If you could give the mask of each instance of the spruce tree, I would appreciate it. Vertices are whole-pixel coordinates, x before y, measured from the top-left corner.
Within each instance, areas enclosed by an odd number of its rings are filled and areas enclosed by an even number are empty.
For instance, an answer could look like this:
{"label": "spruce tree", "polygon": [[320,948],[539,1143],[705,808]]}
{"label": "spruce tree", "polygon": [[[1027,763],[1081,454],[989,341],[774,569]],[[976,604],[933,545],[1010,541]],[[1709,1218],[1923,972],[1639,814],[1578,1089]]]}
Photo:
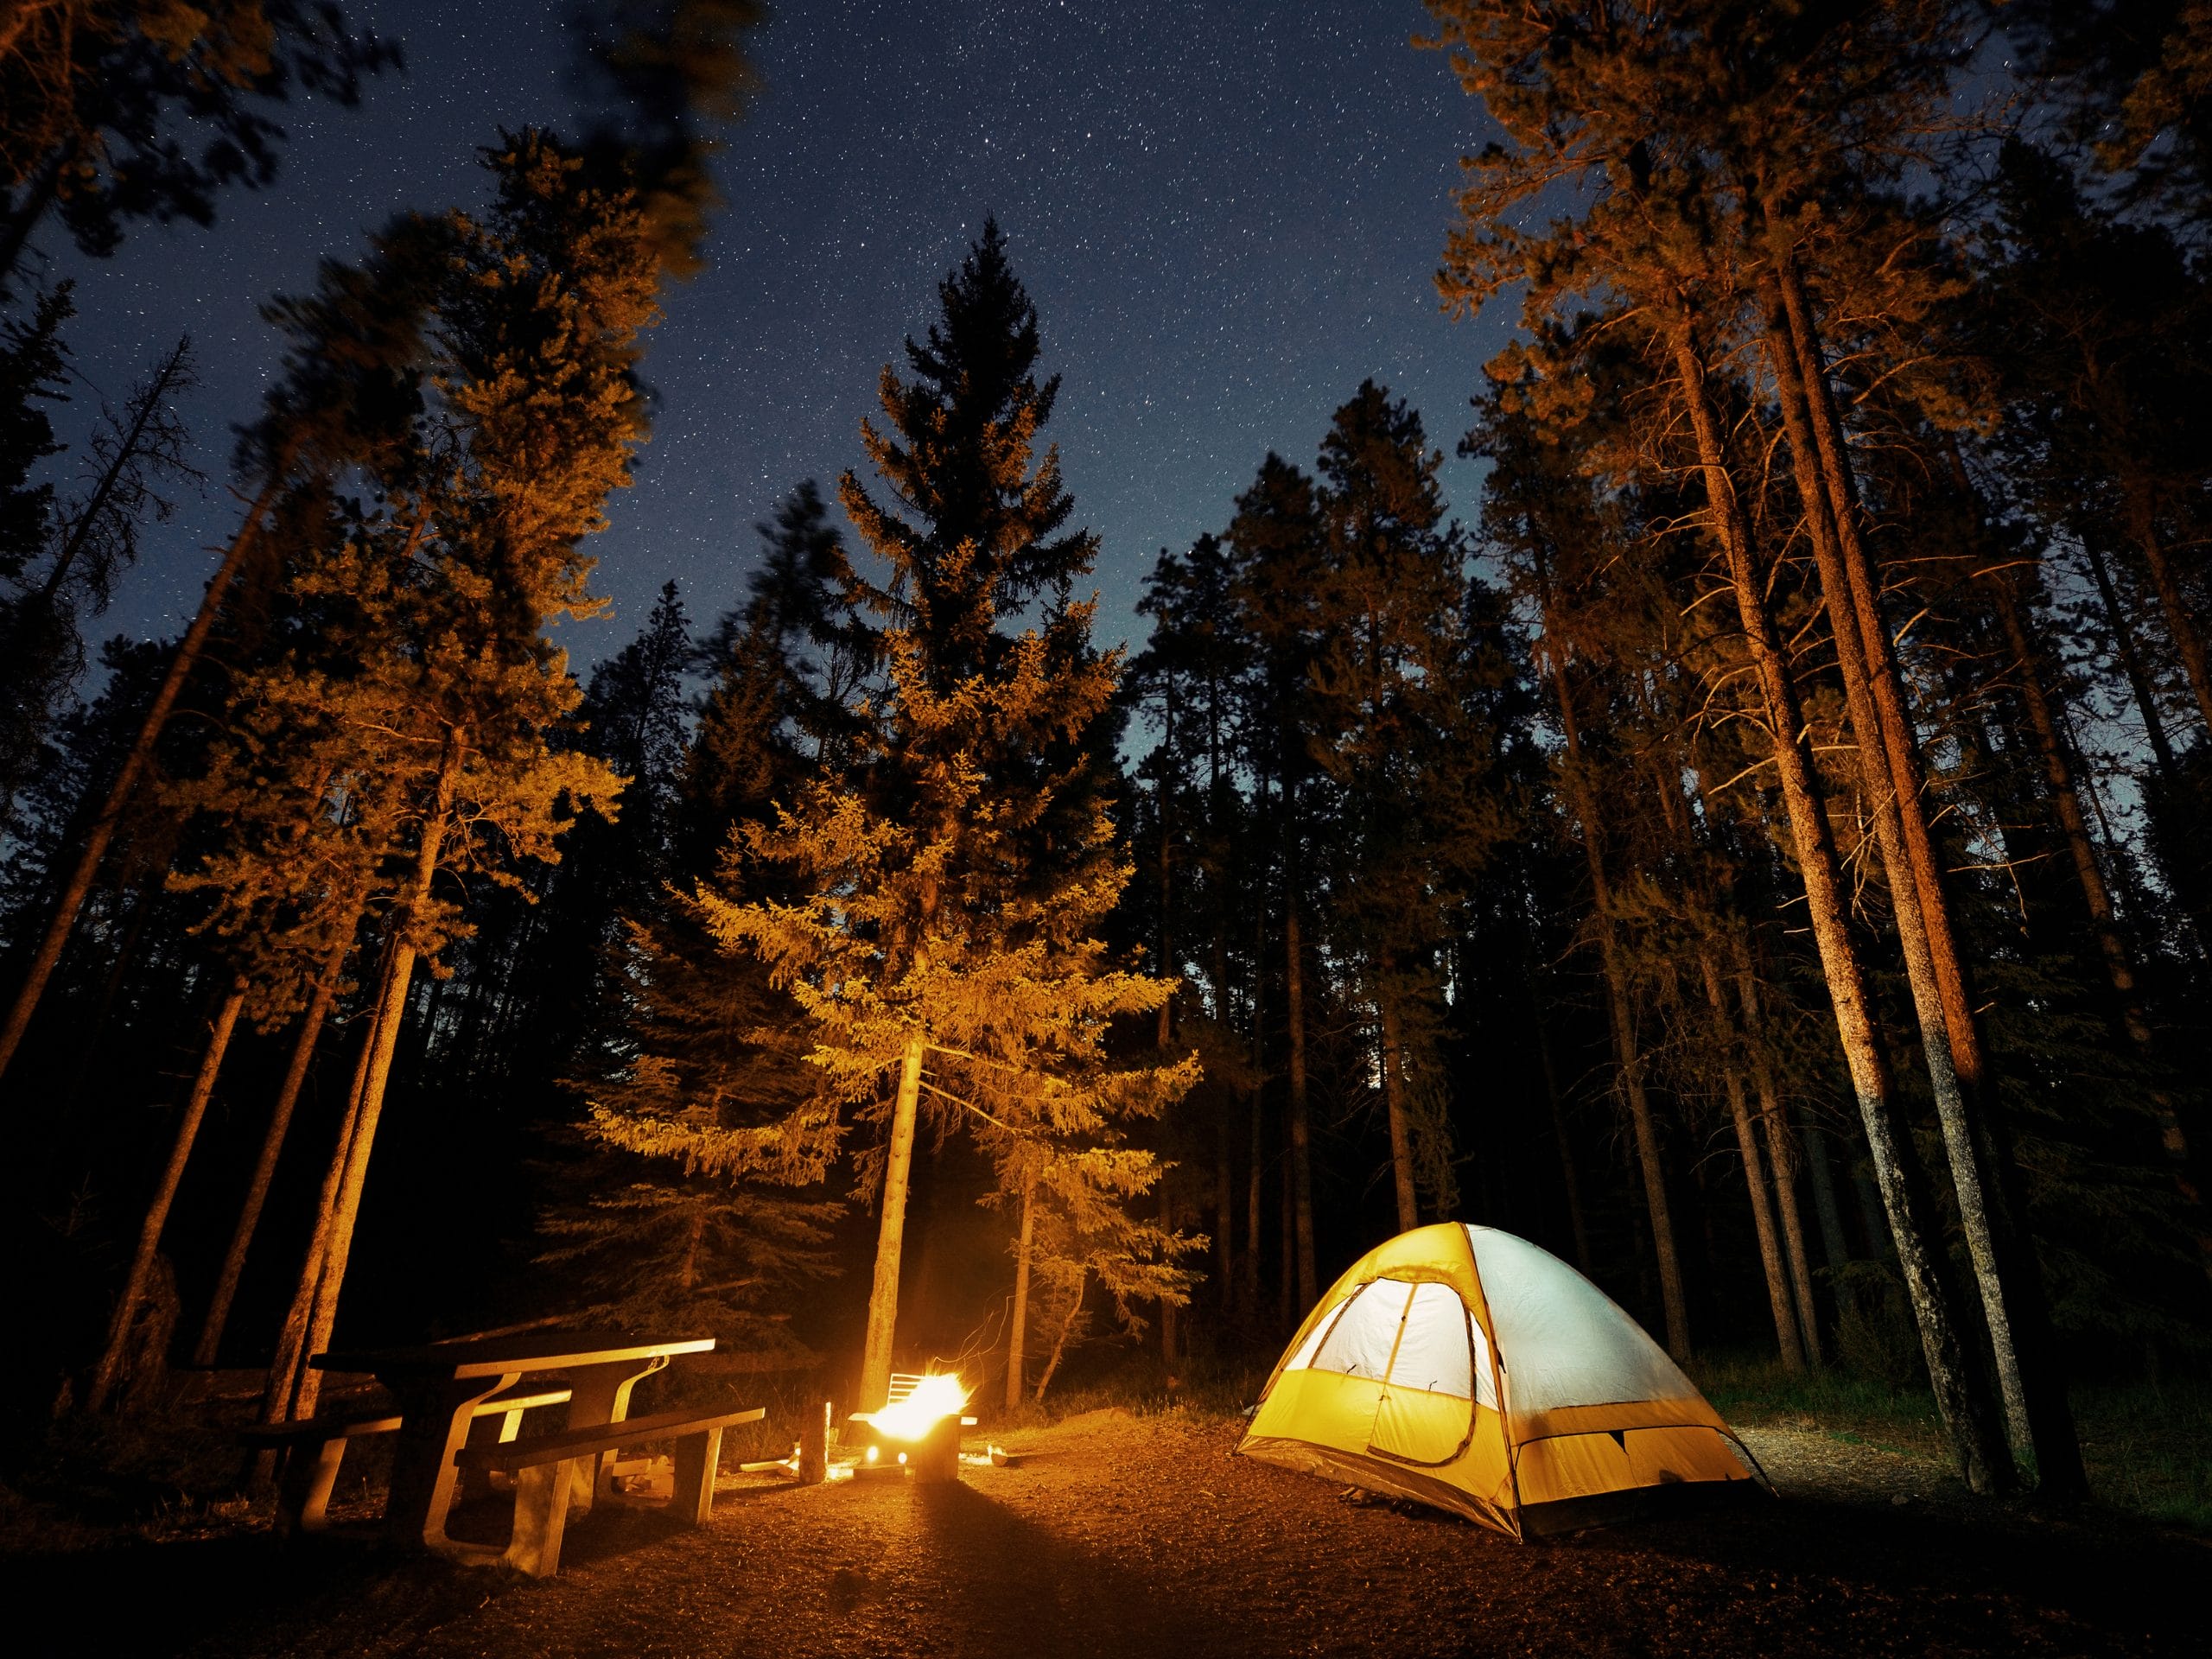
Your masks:
{"label": "spruce tree", "polygon": [[[932,1121],[948,1129],[967,1116],[983,1127],[1007,1186],[1026,1183],[1038,1157],[1071,1182],[1069,1201],[1129,1203],[1157,1176],[1148,1154],[1118,1144],[1128,1117],[1156,1113],[1190,1085],[1192,1065],[1115,1068],[1104,1046],[1114,1019],[1157,1009],[1166,982],[1107,966],[1100,929],[1127,881],[1089,746],[1111,702],[1121,662],[1090,646],[1092,605],[1071,591],[1096,551],[1092,537],[1065,529],[1072,512],[1053,450],[1035,451],[1058,383],[1037,381],[1038,321],[993,222],[945,283],[925,342],[906,346],[911,380],[887,369],[881,388],[885,426],[863,425],[863,442],[899,505],[883,506],[849,474],[840,493],[883,576],[855,575],[852,594],[873,616],[887,679],[861,749],[842,774],[813,781],[774,823],[747,833],[746,855],[793,893],[734,905],[702,887],[698,903],[718,938],[765,963],[803,1010],[826,1106],[887,1129],[887,1141],[860,1154],[862,1186],[881,1201],[882,1224],[860,1388],[865,1405],[882,1402],[891,1370],[909,1162],[925,1092]],[[1163,1259],[1180,1246],[1165,1235],[1141,1248]]]}

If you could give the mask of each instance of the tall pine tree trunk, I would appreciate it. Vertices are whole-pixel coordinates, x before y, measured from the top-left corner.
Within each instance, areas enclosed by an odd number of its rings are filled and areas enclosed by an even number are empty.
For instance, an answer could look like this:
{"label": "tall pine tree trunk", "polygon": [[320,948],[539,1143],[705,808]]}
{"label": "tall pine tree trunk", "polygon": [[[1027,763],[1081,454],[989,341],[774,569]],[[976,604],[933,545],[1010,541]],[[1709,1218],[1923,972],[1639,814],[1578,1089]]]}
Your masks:
{"label": "tall pine tree trunk", "polygon": [[2171,779],[2177,769],[2176,757],[2132,621],[2119,596],[2094,529],[2084,531],[2080,541],[2115,652],[2133,693],[2160,777]]}
{"label": "tall pine tree trunk", "polygon": [[[1783,306],[1775,351],[1783,417],[1810,428],[1813,447],[1798,467],[1815,545],[1866,772],[1885,771],[1893,816],[1874,802],[1877,834],[1890,882],[1961,1223],[1982,1300],[1990,1344],[2014,1445],[2033,1448],[2040,1488],[2051,1496],[2083,1496],[2087,1484],[2034,1247],[2022,1231],[2023,1199],[1996,1098],[1942,870],[1927,821],[1919,747],[1880,607],[1873,565],[1859,535],[1859,508],[1817,327],[1796,265],[1785,257],[1778,268]],[[1885,769],[1873,766],[1870,747],[1886,760]],[[1819,476],[1804,489],[1815,455]],[[1950,1061],[1948,1081],[1937,1056]],[[1840,575],[1842,594],[1829,586]]]}
{"label": "tall pine tree trunk", "polygon": [[1081,1315],[1087,1290],[1088,1273],[1078,1278],[1076,1294],[1060,1325],[1046,1366],[1041,1373],[1033,1397],[1035,1402],[1040,1403],[1064,1357],[1070,1339],[1075,1330]]}
{"label": "tall pine tree trunk", "polygon": [[1578,1268],[1587,1277],[1594,1271],[1579,1175],[1565,1103],[1558,1082],[1547,1023],[1532,981],[1530,988],[1540,1065],[1560,1167]]}
{"label": "tall pine tree trunk", "polygon": [[[1173,842],[1170,806],[1173,796],[1170,772],[1174,732],[1175,703],[1171,683],[1166,703],[1166,723],[1160,755],[1160,771],[1157,793],[1160,842],[1159,847],[1160,966],[1157,971],[1163,976],[1174,976],[1173,934]],[[1157,1014],[1157,1047],[1166,1048],[1173,1034],[1173,994],[1161,1003]]]}
{"label": "tall pine tree trunk", "polygon": [[1828,1268],[1840,1270],[1849,1263],[1851,1257],[1824,1133],[1815,1127],[1807,1130],[1802,1137],[1808,1179],[1813,1192],[1816,1217],[1821,1235],[1824,1259]]}
{"label": "tall pine tree trunk", "polygon": [[216,1013],[165,1166],[143,1219],[131,1262],[112,1315],[103,1351],[86,1389],[86,1409],[97,1412],[107,1405],[128,1356],[132,1328],[151,1284],[159,1243],[249,988],[242,974],[234,979]]}
{"label": "tall pine tree trunk", "polygon": [[1820,1325],[1796,1180],[1798,1161],[1796,1141],[1775,1082],[1749,944],[1738,931],[1733,941],[1739,1004],[1743,1011],[1746,1056],[1756,1096],[1796,1296],[1798,1332],[1808,1363],[1818,1368],[1823,1362]]}
{"label": "tall pine tree trunk", "polygon": [[214,1365],[246,1259],[288,1135],[289,1124],[322,1030],[334,1001],[352,940],[349,935],[334,946],[315,982],[295,1044],[194,1351],[194,1363],[206,1369]]}
{"label": "tall pine tree trunk", "polygon": [[1216,1271],[1221,1312],[1225,1317],[1231,1310],[1236,1281],[1236,1258],[1233,1246],[1234,1217],[1236,1200],[1233,1160],[1232,1128],[1224,1101],[1217,1119],[1216,1224]]}
{"label": "tall pine tree trunk", "polygon": [[1399,1229],[1402,1233],[1419,1225],[1417,1192],[1414,1176],[1413,1136],[1404,1086],[1400,1026],[1395,999],[1386,994],[1377,998],[1382,1014],[1382,1070]]}
{"label": "tall pine tree trunk", "polygon": [[1009,1322],[1005,1406],[1009,1414],[1020,1408],[1022,1399],[1033,1235],[1036,1174],[1033,1166],[1025,1173],[1020,1224],[1017,1236],[1015,1275]]}
{"label": "tall pine tree trunk", "polygon": [[[1254,906],[1251,1050],[1252,1077],[1250,1101],[1246,1249],[1243,1283],[1243,1306],[1247,1319],[1258,1320],[1261,1294],[1264,1185],[1267,1154],[1264,1115],[1265,1090],[1264,996],[1268,939],[1268,916],[1264,899]],[[1256,792],[1263,811],[1266,804],[1266,780],[1262,776]]]}
{"label": "tall pine tree trunk", "polygon": [[[2042,660],[2008,572],[1999,570],[1991,579],[1998,612],[2016,664],[2015,682],[2030,722],[2056,817],[2077,880],[2125,1035],[2147,1065],[2158,1065],[2154,1039],[2139,994],[2132,956],[2120,933],[2116,913],[2075,786],[2066,735],[2042,682]],[[2202,1195],[2196,1184],[2188,1136],[2170,1091],[2159,1087],[2148,1092],[2177,1192],[2183,1201],[2196,1240],[2201,1266],[2212,1276],[2212,1228],[2207,1227]]]}
{"label": "tall pine tree trunk", "polygon": [[1999,1421],[1967,1358],[1954,1302],[1919,1200],[1907,1179],[1909,1147],[1897,1122],[1891,1086],[1869,1009],[1864,973],[1850,930],[1832,834],[1805,739],[1806,725],[1761,575],[1753,564],[1749,529],[1737,493],[1687,309],[1674,321],[1669,344],[1695,440],[1712,533],[1720,546],[1754,669],[1817,948],[1837,1020],[1839,1036],[1938,1408],[1961,1473],[1976,1492],[2005,1491],[2014,1484],[2014,1471]]}
{"label": "tall pine tree trunk", "polygon": [[1260,1241],[1262,1236],[1266,1147],[1263,1085],[1258,1081],[1255,1081],[1250,1091],[1249,1166],[1248,1170],[1246,1243],[1241,1283],[1241,1305],[1248,1319],[1258,1318],[1262,1267]]}
{"label": "tall pine tree trunk", "polygon": [[1290,1196],[1293,1208],[1297,1309],[1311,1308],[1319,1294],[1313,1205],[1310,1106],[1308,1095],[1303,948],[1300,920],[1300,905],[1294,885],[1286,896],[1285,950],[1287,969],[1287,1009],[1289,1024],[1289,1096],[1288,1128]]}
{"label": "tall pine tree trunk", "polygon": [[[1545,651],[1554,681],[1566,752],[1564,779],[1571,809],[1579,823],[1592,887],[1593,925],[1597,932],[1618,1084],[1635,1140],[1658,1274],[1669,1351],[1679,1363],[1692,1357],[1686,1294],[1656,1123],[1649,1100],[1635,1025],[1632,988],[1616,931],[1616,914],[1603,849],[1604,821],[1582,772],[1579,721],[1565,668],[1565,645],[1554,641]],[[1548,571],[1539,570],[1546,624],[1553,616]]]}
{"label": "tall pine tree trunk", "polygon": [[903,1238],[924,1053],[924,1043],[918,1038],[910,1041],[903,1057],[886,1155],[880,1224],[868,1315],[860,1387],[862,1410],[881,1409],[888,1402],[893,1364]]}
{"label": "tall pine tree trunk", "polygon": [[257,542],[262,523],[279,486],[272,480],[250,505],[244,521],[207,585],[196,613],[174,653],[168,670],[81,844],[55,903],[54,909],[0,1029],[0,1075],[4,1073],[17,1051],[30,1020],[59,963],[102,862],[149,764],[169,716],[207,643],[223,601]]}
{"label": "tall pine tree trunk", "polygon": [[[429,902],[438,868],[461,768],[464,734],[448,727],[407,887],[393,916],[391,949],[381,1004],[372,1030],[358,1109],[334,1205],[302,1361],[328,1348],[334,1328],[370,1160],[409,998],[418,951],[411,935],[416,922]],[[320,1373],[302,1368],[295,1395],[297,1414],[308,1415],[319,1394]]]}
{"label": "tall pine tree trunk", "polygon": [[1719,968],[1708,947],[1700,951],[1700,965],[1713,1021],[1715,1044],[1723,1056],[1724,1089],[1744,1172],[1779,1352],[1785,1370],[1793,1374],[1803,1371],[1805,1363],[1785,1261],[1736,1052],[1738,1046]]}
{"label": "tall pine tree trunk", "polygon": [[1789,316],[1777,315],[1770,327],[1770,357],[1801,500],[1821,579],[1869,818],[1885,874],[1967,1251],[1980,1291],[1988,1340],[2013,1447],[2024,1450],[2030,1443],[2026,1391],[2013,1335],[2013,1298],[1999,1268],[1988,1185],[1956,1056],[1965,1034],[1951,1023],[1951,1001],[1940,985],[1931,909],[1905,823],[1921,820],[1916,777],[1897,758],[1912,742],[1878,702],[1878,685],[1894,678],[1881,672],[1884,646],[1865,636],[1868,620],[1854,601],[1853,561],[1840,539],[1844,517],[1835,512],[1832,483],[1821,475],[1821,439],[1808,400],[1818,397],[1804,375]]}
{"label": "tall pine tree trunk", "polygon": [[2121,479],[2130,531],[2143,558],[2153,594],[2207,733],[2212,734],[2212,666],[2208,666],[2206,646],[2194,612],[2185,597],[2158,529],[2148,485],[2139,472],[2130,467]]}
{"label": "tall pine tree trunk", "polygon": [[[320,1383],[304,1366],[308,1335],[346,1170],[358,1122],[392,965],[392,945],[388,931],[366,1006],[367,1016],[335,1143],[319,1191],[316,1209],[293,1293],[282,1324],[264,1394],[263,1421],[274,1424],[311,1414]],[[303,1383],[307,1388],[305,1413],[300,1409]],[[266,1468],[266,1455],[257,1460]]]}

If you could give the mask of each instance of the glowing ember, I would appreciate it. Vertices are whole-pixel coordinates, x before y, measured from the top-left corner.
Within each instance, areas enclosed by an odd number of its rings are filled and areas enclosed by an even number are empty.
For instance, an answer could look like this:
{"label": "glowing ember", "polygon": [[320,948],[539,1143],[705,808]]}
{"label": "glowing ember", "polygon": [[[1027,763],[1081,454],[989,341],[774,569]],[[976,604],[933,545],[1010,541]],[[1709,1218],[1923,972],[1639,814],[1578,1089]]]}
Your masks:
{"label": "glowing ember", "polygon": [[935,1423],[945,1417],[958,1415],[970,1397],[956,1374],[931,1374],[918,1379],[910,1395],[872,1414],[871,1421],[877,1433],[889,1439],[920,1440]]}

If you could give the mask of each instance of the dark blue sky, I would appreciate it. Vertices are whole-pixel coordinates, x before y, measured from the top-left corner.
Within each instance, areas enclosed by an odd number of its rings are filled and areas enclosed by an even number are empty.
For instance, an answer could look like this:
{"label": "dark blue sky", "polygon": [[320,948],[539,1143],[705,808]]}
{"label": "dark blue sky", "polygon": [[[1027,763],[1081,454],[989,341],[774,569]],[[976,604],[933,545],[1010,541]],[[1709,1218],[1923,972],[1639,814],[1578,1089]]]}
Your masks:
{"label": "dark blue sky", "polygon": [[[1452,324],[1439,314],[1430,279],[1450,216],[1457,156],[1478,143],[1480,117],[1436,56],[1408,47],[1425,19],[1416,0],[1300,8],[1263,0],[1027,0],[879,4],[873,0],[784,0],[755,44],[766,87],[751,117],[728,134],[711,270],[671,296],[647,366],[661,400],[652,442],[595,550],[616,616],[564,641],[583,663],[626,639],[666,577],[681,581],[695,621],[707,621],[741,591],[757,523],[794,481],[860,463],[856,432],[884,363],[928,321],[938,278],[995,212],[1040,313],[1047,367],[1065,383],[1053,427],[1079,518],[1102,535],[1103,632],[1122,637],[1153,554],[1221,524],[1268,448],[1308,463],[1331,411],[1368,375],[1413,400],[1448,454],[1481,362],[1502,342],[1506,319]],[[356,13],[405,43],[411,65],[351,113],[303,105],[288,112],[293,143],[276,188],[225,197],[216,227],[137,228],[116,259],[79,267],[79,365],[97,385],[118,393],[159,346],[188,327],[200,343],[203,385],[188,410],[219,487],[232,423],[252,413],[276,353],[255,307],[270,292],[307,286],[318,257],[357,252],[363,232],[403,207],[435,208],[477,196],[471,157],[501,124],[561,123],[570,109],[562,5],[404,0]],[[155,535],[102,631],[174,629],[192,604],[236,508],[219,487]],[[1454,504],[1471,508],[1471,468],[1449,464]]]}

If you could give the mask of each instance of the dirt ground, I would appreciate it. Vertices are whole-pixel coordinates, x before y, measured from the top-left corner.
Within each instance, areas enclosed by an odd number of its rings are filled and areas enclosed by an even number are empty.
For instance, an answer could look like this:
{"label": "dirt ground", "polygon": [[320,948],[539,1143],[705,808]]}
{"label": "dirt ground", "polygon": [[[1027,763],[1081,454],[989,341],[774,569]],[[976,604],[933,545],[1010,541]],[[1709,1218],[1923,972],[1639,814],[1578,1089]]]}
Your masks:
{"label": "dirt ground", "polygon": [[1527,1546],[1440,1513],[1373,1500],[1328,1483],[1234,1458],[1235,1421],[1104,1411],[1005,1440],[1029,1454],[1020,1468],[965,1467],[956,1488],[841,1482],[809,1490],[727,1475],[711,1526],[689,1533],[648,1512],[600,1511],[572,1530],[561,1575],[547,1581],[391,1557],[337,1541],[289,1553],[262,1535],[0,1558],[13,1652],[156,1655],[687,1656],[969,1656],[1494,1655],[2086,1654],[2202,1652],[2203,1586],[2212,1580],[2212,1546],[2105,1516],[2066,1520],[1972,1503],[1929,1463],[1798,1427],[1745,1431],[1783,1495]]}

